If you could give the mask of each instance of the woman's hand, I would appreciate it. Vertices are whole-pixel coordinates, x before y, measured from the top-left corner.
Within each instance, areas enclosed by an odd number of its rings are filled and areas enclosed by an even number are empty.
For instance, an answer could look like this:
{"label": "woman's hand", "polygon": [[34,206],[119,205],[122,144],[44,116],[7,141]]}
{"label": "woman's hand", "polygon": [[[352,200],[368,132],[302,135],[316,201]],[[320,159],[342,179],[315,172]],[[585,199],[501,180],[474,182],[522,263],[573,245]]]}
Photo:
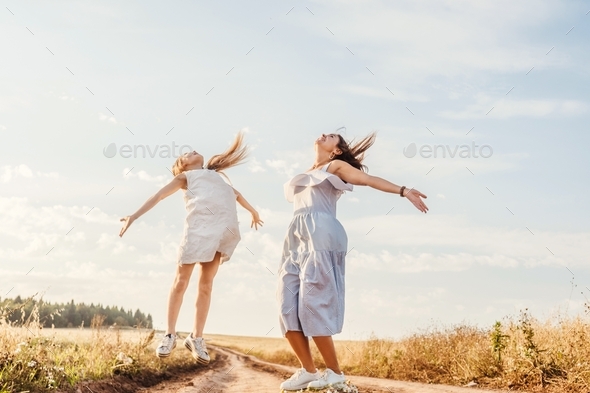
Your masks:
{"label": "woman's hand", "polygon": [[119,236],[122,237],[123,235],[129,227],[135,220],[132,216],[127,216],[125,217],[120,219],[121,222],[124,222],[122,229],[121,228]]}
{"label": "woman's hand", "polygon": [[421,198],[427,198],[427,196],[417,190],[413,189],[408,190],[406,189],[403,196],[407,198],[417,209],[424,213],[428,212],[428,207],[426,206]]}
{"label": "woman's hand", "polygon": [[262,228],[263,221],[260,218],[258,212],[255,210],[254,209],[251,213],[252,215],[252,219],[251,228],[253,227],[257,230],[258,230],[258,226],[259,224]]}

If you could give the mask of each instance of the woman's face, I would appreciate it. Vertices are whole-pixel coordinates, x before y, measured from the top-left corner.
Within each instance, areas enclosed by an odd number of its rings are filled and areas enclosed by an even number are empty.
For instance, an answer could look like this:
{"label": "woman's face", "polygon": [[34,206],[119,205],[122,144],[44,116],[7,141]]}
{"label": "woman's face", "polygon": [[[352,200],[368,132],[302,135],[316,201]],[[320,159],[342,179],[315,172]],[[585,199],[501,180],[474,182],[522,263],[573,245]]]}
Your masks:
{"label": "woman's face", "polygon": [[339,138],[338,134],[323,134],[318,138],[316,139],[315,144],[317,147],[328,152],[333,152],[337,150],[337,146],[339,142]]}
{"label": "woman's face", "polygon": [[203,156],[196,152],[197,151],[191,151],[193,152],[188,152],[183,154],[181,160],[184,167],[189,166],[202,166],[204,161]]}

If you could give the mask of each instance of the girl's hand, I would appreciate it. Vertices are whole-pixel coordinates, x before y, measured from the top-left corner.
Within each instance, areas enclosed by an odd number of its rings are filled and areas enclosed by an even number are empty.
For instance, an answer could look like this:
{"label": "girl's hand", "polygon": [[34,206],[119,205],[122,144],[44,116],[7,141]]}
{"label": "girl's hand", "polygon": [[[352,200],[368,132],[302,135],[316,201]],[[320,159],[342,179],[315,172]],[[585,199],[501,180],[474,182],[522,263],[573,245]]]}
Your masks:
{"label": "girl's hand", "polygon": [[424,213],[428,212],[428,207],[426,206],[421,198],[426,198],[428,197],[417,190],[413,189],[409,189],[411,190],[404,190],[404,197],[405,197],[419,210]]}
{"label": "girl's hand", "polygon": [[121,222],[124,222],[122,229],[121,228],[119,236],[122,237],[123,235],[129,227],[135,220],[132,216],[127,216],[125,217],[120,219]]}
{"label": "girl's hand", "polygon": [[252,220],[251,227],[255,227],[256,230],[258,230],[258,226],[259,224],[262,228],[263,221],[260,218],[258,212],[254,210],[254,211],[251,212],[252,216]]}

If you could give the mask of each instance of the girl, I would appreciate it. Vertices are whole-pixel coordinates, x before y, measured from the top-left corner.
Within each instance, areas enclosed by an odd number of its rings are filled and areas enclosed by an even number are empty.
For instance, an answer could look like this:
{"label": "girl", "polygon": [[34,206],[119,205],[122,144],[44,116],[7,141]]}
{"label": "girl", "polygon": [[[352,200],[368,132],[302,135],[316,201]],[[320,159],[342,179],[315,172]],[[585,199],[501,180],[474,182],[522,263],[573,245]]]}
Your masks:
{"label": "girl", "polygon": [[194,151],[184,154],[177,159],[172,168],[174,179],[146,201],[142,207],[132,215],[121,219],[123,226],[120,232],[121,237],[133,222],[156,205],[160,201],[180,189],[184,189],[184,199],[187,211],[183,237],[178,254],[176,276],[169,295],[166,333],[156,350],[157,357],[167,357],[175,347],[177,338],[175,327],[185,291],[196,262],[200,264],[200,274],[196,304],[196,313],[193,330],[183,343],[199,364],[208,364],[210,360],[202,335],[210,305],[213,280],[221,263],[229,260],[240,238],[236,207],[236,201],[253,215],[251,225],[257,228],[263,223],[256,211],[239,192],[225,182],[219,174],[222,170],[239,164],[246,156],[246,147],[242,146],[243,136],[240,132],[230,147],[224,154],[214,155],[203,168],[203,156]]}
{"label": "girl", "polygon": [[[366,166],[362,165],[365,151],[374,144],[375,134],[371,134],[352,146],[337,134],[321,135],[315,142],[315,163],[307,172],[298,175],[285,184],[285,192],[287,200],[294,203],[294,216],[288,229],[279,274],[278,296],[280,304],[280,326],[301,364],[301,368],[279,386],[284,390],[321,389],[329,386],[340,387],[345,383],[345,378],[339,367],[332,336],[341,332],[344,318],[344,284],[345,256],[347,252],[347,236],[344,229],[336,217],[336,203],[343,191],[351,191],[354,185],[366,185],[381,191],[397,194],[408,199],[422,212],[426,213],[428,209],[421,199],[427,196],[416,190],[398,186],[381,178],[368,175]],[[322,374],[314,366],[308,339],[311,335],[328,367]]]}

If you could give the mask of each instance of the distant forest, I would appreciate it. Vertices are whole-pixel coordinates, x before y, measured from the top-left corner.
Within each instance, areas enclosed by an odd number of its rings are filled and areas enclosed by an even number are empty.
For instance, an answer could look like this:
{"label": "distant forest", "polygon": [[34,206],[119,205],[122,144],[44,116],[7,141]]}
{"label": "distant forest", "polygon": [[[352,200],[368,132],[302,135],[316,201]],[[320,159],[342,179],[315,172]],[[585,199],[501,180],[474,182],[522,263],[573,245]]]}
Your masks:
{"label": "distant forest", "polygon": [[134,313],[131,309],[125,310],[121,307],[96,305],[92,303],[88,305],[84,303],[80,303],[76,304],[73,299],[70,303],[52,303],[30,298],[25,299],[18,296],[15,298],[0,299],[0,317],[15,324],[28,319],[36,306],[39,314],[39,323],[46,328],[89,327],[94,316],[98,315],[102,315],[104,319],[103,325],[122,327],[132,327],[153,328],[153,323],[151,314],[146,315],[138,309]]}

